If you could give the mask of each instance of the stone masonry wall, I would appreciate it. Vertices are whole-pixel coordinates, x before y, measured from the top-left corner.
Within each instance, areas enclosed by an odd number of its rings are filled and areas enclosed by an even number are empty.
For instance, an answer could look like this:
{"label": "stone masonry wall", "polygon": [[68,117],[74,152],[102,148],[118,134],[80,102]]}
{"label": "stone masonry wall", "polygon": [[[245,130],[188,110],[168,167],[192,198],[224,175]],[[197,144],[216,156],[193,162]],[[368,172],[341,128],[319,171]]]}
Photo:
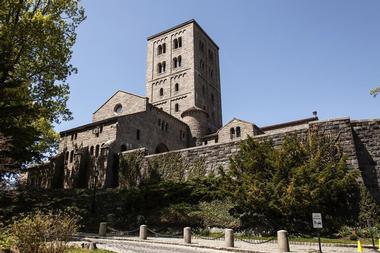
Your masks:
{"label": "stone masonry wall", "polygon": [[379,188],[380,184],[380,118],[375,120],[370,120],[352,121],[351,124],[352,126],[359,168],[362,174],[363,181],[375,199],[380,200],[380,192]]}
{"label": "stone masonry wall", "polygon": [[[294,134],[302,137],[308,134],[312,131],[317,131],[336,139],[342,148],[343,152],[347,155],[347,163],[352,168],[357,168],[358,166],[354,140],[352,132],[349,118],[342,118],[344,119],[339,119],[323,121],[318,121],[303,125],[303,127],[295,128],[291,128],[284,131],[277,131],[252,137],[257,140],[271,139],[276,147],[277,146],[281,145],[285,137]],[[198,147],[189,148],[162,154],[149,155],[145,157],[147,160],[156,158],[161,156],[163,157],[171,153],[179,153],[183,159],[185,164],[191,164],[196,162],[200,159],[202,159],[208,172],[216,172],[218,167],[228,168],[230,163],[230,158],[234,156],[239,150],[239,145],[241,141],[235,141],[219,144],[205,145]]]}

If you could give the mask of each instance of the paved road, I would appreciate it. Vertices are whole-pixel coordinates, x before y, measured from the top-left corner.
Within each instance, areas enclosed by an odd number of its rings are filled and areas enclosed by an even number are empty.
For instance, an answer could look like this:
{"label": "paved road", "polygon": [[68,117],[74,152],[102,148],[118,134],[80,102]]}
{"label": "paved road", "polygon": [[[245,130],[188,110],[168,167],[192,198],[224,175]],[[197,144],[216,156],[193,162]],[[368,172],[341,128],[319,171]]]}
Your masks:
{"label": "paved road", "polygon": [[187,253],[229,253],[231,252],[225,251],[199,248],[182,246],[171,245],[153,244],[150,243],[144,244],[137,242],[105,242],[97,244],[98,248],[104,249],[111,250],[118,253],[166,253],[170,252]]}
{"label": "paved road", "polygon": [[[109,237],[107,238],[82,238],[88,241],[96,242],[99,248],[111,250],[118,253],[167,253],[171,252],[186,253],[213,253],[242,252],[274,253],[279,251],[276,243],[252,244],[240,241],[235,241],[235,248],[228,248],[229,252],[225,249],[223,240],[213,240],[193,239],[192,244],[193,247],[185,246],[183,239],[169,238],[150,238],[146,241],[141,241],[137,238],[127,238]],[[290,247],[292,253],[318,253],[318,245],[297,245],[291,244]],[[353,253],[357,252],[356,247],[346,247],[327,246],[322,247],[323,253]],[[378,251],[365,248],[363,251],[365,253],[376,252]],[[207,248],[200,248],[202,247],[209,247]]]}

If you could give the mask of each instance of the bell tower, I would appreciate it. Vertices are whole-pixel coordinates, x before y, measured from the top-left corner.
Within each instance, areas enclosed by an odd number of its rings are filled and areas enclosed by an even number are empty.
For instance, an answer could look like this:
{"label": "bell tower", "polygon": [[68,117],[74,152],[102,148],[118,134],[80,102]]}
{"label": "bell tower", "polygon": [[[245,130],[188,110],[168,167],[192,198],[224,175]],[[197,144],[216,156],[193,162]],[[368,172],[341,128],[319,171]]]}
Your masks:
{"label": "bell tower", "polygon": [[146,80],[146,94],[149,99],[149,102],[169,114],[183,121],[189,125],[193,138],[197,139],[203,136],[217,131],[222,125],[221,95],[220,86],[219,57],[219,49],[216,44],[199,25],[195,20],[190,20],[186,22],[161,32],[152,36],[148,37]]}

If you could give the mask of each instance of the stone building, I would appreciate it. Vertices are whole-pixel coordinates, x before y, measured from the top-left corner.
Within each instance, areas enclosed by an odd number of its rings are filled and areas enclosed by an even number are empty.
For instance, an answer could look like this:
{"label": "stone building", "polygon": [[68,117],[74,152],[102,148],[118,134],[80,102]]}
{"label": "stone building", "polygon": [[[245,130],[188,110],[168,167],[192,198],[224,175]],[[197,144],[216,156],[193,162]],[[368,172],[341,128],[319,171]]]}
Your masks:
{"label": "stone building", "polygon": [[52,188],[86,188],[95,185],[99,187],[117,187],[118,155],[143,150],[147,160],[167,152],[177,153],[190,163],[202,157],[208,170],[212,170],[219,166],[226,167],[229,163],[229,158],[239,150],[239,141],[251,136],[255,138],[271,138],[276,144],[280,144],[283,137],[289,134],[305,134],[315,130],[333,134],[338,137],[348,158],[349,166],[361,169],[363,175],[371,179],[369,184],[378,186],[380,154],[380,120],[352,121],[348,118],[319,121],[316,113],[309,118],[263,127],[235,118],[222,127],[221,91],[218,47],[194,19],[149,37],[147,41],[146,98],[123,91],[118,91],[93,113],[92,122],[60,133],[59,153],[50,163],[30,168],[28,172],[28,184],[33,187]]}

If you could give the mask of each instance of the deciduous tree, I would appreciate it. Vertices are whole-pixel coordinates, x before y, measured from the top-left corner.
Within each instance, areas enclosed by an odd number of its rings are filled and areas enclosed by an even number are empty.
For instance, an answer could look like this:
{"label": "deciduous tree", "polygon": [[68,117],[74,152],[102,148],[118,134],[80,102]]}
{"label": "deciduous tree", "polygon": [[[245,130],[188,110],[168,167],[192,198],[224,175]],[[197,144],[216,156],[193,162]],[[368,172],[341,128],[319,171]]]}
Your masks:
{"label": "deciduous tree", "polygon": [[0,160],[0,169],[8,171],[11,167],[18,168],[22,163],[38,160],[50,149],[57,140],[57,135],[53,130],[52,123],[71,119],[71,114],[66,105],[69,93],[69,86],[66,78],[77,71],[70,63],[72,48],[76,39],[76,28],[85,18],[84,11],[78,0],[0,0]]}

